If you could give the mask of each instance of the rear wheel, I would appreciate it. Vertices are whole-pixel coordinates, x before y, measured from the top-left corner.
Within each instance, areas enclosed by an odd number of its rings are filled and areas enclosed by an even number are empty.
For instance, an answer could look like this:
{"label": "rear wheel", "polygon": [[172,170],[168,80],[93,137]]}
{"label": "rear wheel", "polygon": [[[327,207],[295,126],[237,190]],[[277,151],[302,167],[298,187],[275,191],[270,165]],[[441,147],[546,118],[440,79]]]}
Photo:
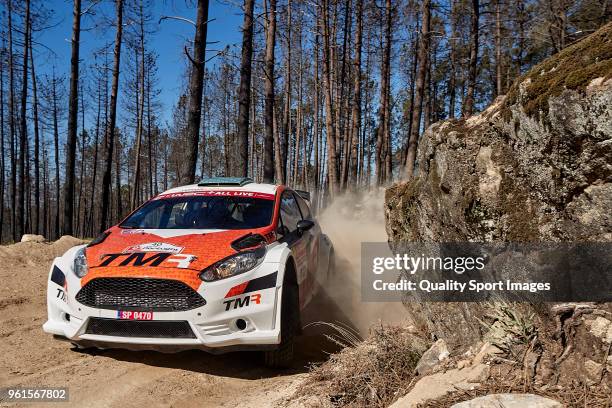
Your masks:
{"label": "rear wheel", "polygon": [[281,342],[278,348],[274,350],[264,352],[264,362],[266,366],[273,368],[287,368],[291,366],[294,356],[295,338],[300,329],[299,300],[299,292],[297,284],[287,277],[287,272],[283,283],[281,305]]}

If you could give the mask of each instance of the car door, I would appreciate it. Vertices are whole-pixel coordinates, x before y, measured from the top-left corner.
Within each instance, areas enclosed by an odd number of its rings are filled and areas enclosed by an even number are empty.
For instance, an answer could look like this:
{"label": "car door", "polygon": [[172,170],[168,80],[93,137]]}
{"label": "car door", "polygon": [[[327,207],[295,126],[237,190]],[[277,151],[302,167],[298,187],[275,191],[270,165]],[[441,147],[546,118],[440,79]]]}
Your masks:
{"label": "car door", "polygon": [[308,231],[301,233],[297,228],[297,223],[303,219],[302,214],[295,195],[291,190],[286,190],[281,194],[280,215],[281,228],[283,236],[282,240],[286,242],[291,250],[295,262],[296,270],[296,275],[300,290],[300,303],[302,308],[309,302],[313,295],[314,283],[314,275],[310,273],[309,250],[312,239],[312,234]]}
{"label": "car door", "polygon": [[[311,221],[315,224],[312,228],[304,232],[304,239],[307,243],[308,271],[314,281],[322,283],[322,276],[317,275],[325,269],[320,267],[320,242],[321,228],[314,218],[310,209],[310,207],[306,200],[302,198],[299,194],[294,192],[296,200],[300,209],[302,219]],[[314,285],[315,292],[319,285]]]}

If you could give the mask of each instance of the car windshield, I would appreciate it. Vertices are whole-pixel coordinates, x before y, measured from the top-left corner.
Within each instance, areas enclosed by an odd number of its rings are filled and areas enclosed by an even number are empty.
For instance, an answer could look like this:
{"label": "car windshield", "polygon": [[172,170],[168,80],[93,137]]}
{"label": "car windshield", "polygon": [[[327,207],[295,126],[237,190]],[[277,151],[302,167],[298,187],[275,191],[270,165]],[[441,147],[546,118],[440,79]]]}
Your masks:
{"label": "car windshield", "polygon": [[122,228],[163,229],[250,229],[264,227],[271,224],[274,201],[265,199],[247,197],[203,196],[182,196],[184,197],[162,198],[149,201],[119,225]]}

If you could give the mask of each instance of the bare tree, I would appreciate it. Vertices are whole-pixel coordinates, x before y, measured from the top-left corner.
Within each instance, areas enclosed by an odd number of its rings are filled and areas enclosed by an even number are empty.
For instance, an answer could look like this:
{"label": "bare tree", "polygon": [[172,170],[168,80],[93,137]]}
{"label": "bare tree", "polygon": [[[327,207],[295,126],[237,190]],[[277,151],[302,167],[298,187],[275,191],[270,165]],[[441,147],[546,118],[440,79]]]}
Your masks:
{"label": "bare tree", "polygon": [[321,7],[321,11],[320,22],[323,34],[323,71],[325,99],[325,120],[327,139],[327,153],[329,188],[329,192],[332,197],[338,192],[339,184],[339,175],[337,162],[336,143],[336,136],[335,129],[332,122],[333,117],[332,98],[332,79],[331,81],[332,69],[331,64],[332,58],[331,56],[332,52],[328,0],[323,0]]}
{"label": "bare tree", "polygon": [[353,102],[351,117],[352,122],[350,159],[349,172],[349,184],[353,189],[357,184],[358,154],[358,145],[361,126],[361,81],[362,77],[361,66],[362,37],[363,25],[363,3],[358,0],[356,17],[357,19],[356,36],[354,66],[354,79]]}
{"label": "bare tree", "polygon": [[63,234],[73,235],[74,198],[76,154],[77,123],[78,105],[79,60],[80,34],[81,10],[81,0],[74,0],[72,36],[71,44],[72,48],[71,57],[71,63],[68,124],[66,156],[66,179],[64,189],[64,201]]}
{"label": "bare tree", "polygon": [[[116,0],[116,32],[114,50],[114,57],[112,82],[109,112],[109,122],[107,128],[107,140],[105,166],[102,182],[101,215],[101,222],[98,231],[103,232],[107,227],[110,209],[110,196],[112,169],[113,153],[115,149],[116,115],[117,100],[119,81],[120,64],[123,22],[123,0]],[[116,160],[120,160],[117,156]],[[117,194],[121,194],[118,190]]]}
{"label": "bare tree", "polygon": [[[143,3],[141,2],[139,8],[139,48],[135,51],[140,62],[137,75],[136,75],[138,82],[136,89],[138,97],[137,99],[136,114],[137,118],[135,156],[135,161],[132,188],[132,195],[130,201],[130,210],[136,209],[140,189],[141,157],[141,150],[143,129],[145,86],[145,42],[144,17]],[[138,51],[140,51],[140,56],[138,56]]]}
{"label": "bare tree", "polygon": [[55,171],[55,188],[56,204],[54,222],[54,236],[59,238],[60,232],[60,174],[59,142],[59,132],[58,115],[59,117],[57,98],[58,100],[57,89],[57,79],[55,75],[55,68],[53,69],[52,86],[52,98],[54,145]]}
{"label": "bare tree", "polygon": [[13,43],[12,4],[12,0],[7,0],[8,30],[8,53],[9,87],[9,134],[11,170],[11,192],[10,196],[11,214],[11,233],[13,241],[17,241],[16,214],[17,192],[16,190],[17,180],[16,161],[15,140],[16,130],[15,132],[14,93],[14,70],[13,47]]}
{"label": "bare tree", "polygon": [[468,81],[465,102],[463,109],[463,116],[467,117],[471,116],[474,110],[474,96],[476,84],[478,58],[479,42],[479,19],[480,9],[479,0],[472,0],[470,39],[470,54],[468,72]]}
{"label": "bare tree", "polygon": [[181,173],[182,182],[189,184],[195,182],[195,177],[197,158],[199,143],[199,135],[201,116],[203,85],[203,81],[205,66],[205,55],[207,36],[207,29],[209,0],[198,0],[196,24],[196,29],[193,50],[193,58],[186,52],[191,62],[191,72],[189,86],[189,101],[187,125],[186,146],[185,145],[186,154]]}
{"label": "bare tree", "polygon": [[263,182],[274,182],[274,156],[273,152],[274,146],[274,100],[275,96],[274,87],[274,67],[275,59],[274,54],[276,34],[276,0],[269,0],[269,9],[267,13],[266,41],[264,77],[265,84],[265,103],[264,122],[265,126],[263,176]]}
{"label": "bare tree", "polygon": [[40,163],[39,156],[40,152],[39,117],[39,105],[37,87],[37,80],[35,70],[32,41],[32,37],[31,34],[29,39],[30,43],[29,52],[30,50],[30,61],[33,92],[33,105],[34,127],[34,201],[33,233],[39,234],[40,218]]}
{"label": "bare tree", "polygon": [[429,55],[431,8],[431,0],[424,0],[422,4],[422,20],[419,51],[418,54],[418,69],[417,73],[412,126],[408,146],[406,165],[406,179],[412,178],[416,156],[418,140],[421,124],[422,103],[424,97],[425,85]]}
{"label": "bare tree", "polygon": [[237,174],[243,176],[248,176],[249,162],[249,106],[251,99],[251,72],[253,45],[253,22],[254,0],[245,0],[244,5],[244,13],[243,36],[240,74],[239,105],[237,137],[237,149],[239,155],[237,165]]}
{"label": "bare tree", "polygon": [[19,181],[17,191],[17,238],[26,232],[25,212],[26,200],[26,193],[25,189],[26,183],[26,152],[28,147],[27,138],[27,119],[26,115],[28,82],[29,39],[30,29],[30,1],[26,0],[25,6],[24,29],[23,58],[22,75],[21,110],[20,121],[19,166]]}
{"label": "bare tree", "polygon": [[4,215],[5,203],[4,199],[5,195],[5,118],[4,105],[5,101],[4,82],[4,72],[5,64],[4,66],[6,44],[3,39],[2,47],[0,50],[0,242],[2,242],[4,226]]}

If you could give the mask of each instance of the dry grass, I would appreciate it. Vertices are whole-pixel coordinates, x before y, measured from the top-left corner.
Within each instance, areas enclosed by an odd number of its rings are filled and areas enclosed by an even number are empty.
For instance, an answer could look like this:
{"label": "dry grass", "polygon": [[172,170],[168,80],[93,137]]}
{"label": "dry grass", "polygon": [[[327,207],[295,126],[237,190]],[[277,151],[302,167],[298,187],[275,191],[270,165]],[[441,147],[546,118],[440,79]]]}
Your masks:
{"label": "dry grass", "polygon": [[298,389],[292,399],[305,399],[314,395],[319,397],[320,403],[328,406],[375,407],[385,407],[397,397],[405,394],[414,375],[414,369],[427,344],[423,339],[399,327],[379,326],[371,330],[370,336],[365,341],[359,341],[342,327],[333,327],[336,329],[340,328],[339,334],[340,342],[344,344],[352,343],[353,345],[331,356],[329,360],[321,365],[314,367],[305,381]]}
{"label": "dry grass", "polygon": [[528,345],[537,334],[536,327],[534,323],[534,313],[528,314],[524,312],[516,305],[503,302],[496,302],[492,304],[491,311],[485,317],[492,323],[489,323],[479,320],[482,325],[488,330],[485,339],[498,348],[510,355],[517,345]]}

